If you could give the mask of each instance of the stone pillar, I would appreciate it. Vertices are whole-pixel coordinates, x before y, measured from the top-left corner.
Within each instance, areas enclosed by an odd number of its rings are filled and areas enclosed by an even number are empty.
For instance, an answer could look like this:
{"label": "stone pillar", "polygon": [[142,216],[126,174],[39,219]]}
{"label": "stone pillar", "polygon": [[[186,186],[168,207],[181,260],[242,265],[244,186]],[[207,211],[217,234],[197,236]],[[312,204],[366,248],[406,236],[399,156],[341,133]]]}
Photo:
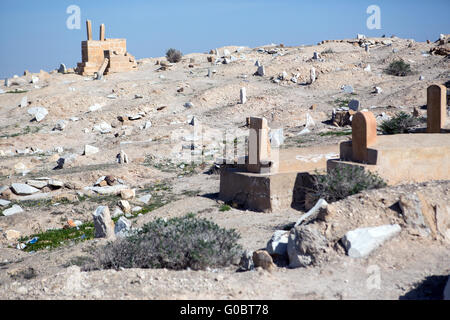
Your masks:
{"label": "stone pillar", "polygon": [[92,24],[90,20],[88,20],[86,21],[87,35],[87,40],[89,41],[93,40],[92,33]]}
{"label": "stone pillar", "polygon": [[377,133],[376,129],[377,125],[376,120],[372,112],[367,111],[365,112],[360,112],[356,113],[353,117],[352,124],[352,160],[356,162],[368,162],[369,158],[368,153],[368,148],[376,143]]}
{"label": "stone pillar", "polygon": [[444,126],[446,118],[446,107],[447,101],[446,92],[447,88],[443,85],[430,85],[427,90],[427,133],[440,133],[443,126]]}
{"label": "stone pillar", "polygon": [[105,25],[103,24],[101,24],[100,29],[100,33],[99,40],[101,41],[105,41]]}
{"label": "stone pillar", "polygon": [[264,118],[258,118],[250,117],[250,130],[248,144],[248,162],[247,169],[249,172],[260,173],[261,171],[261,165],[264,162],[268,162],[270,158],[271,150],[270,142],[269,137],[269,129],[267,120]]}
{"label": "stone pillar", "polygon": [[246,88],[244,87],[243,86],[240,90],[240,102],[241,104],[245,104],[247,100],[246,92]]}

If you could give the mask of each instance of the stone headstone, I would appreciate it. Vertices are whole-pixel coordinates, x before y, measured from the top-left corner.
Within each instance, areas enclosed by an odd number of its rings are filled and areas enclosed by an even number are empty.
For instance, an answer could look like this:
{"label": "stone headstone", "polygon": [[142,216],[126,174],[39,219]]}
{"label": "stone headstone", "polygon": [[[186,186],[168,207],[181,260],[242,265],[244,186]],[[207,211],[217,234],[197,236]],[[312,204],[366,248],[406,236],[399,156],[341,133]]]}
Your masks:
{"label": "stone headstone", "polygon": [[20,107],[24,107],[28,106],[28,101],[27,96],[24,96],[21,100],[19,107],[20,105]]}
{"label": "stone headstone", "polygon": [[7,87],[10,87],[11,83],[10,85],[10,81],[9,78],[5,78],[5,83],[3,84]]}
{"label": "stone headstone", "polygon": [[440,133],[442,128],[444,125],[446,120],[447,98],[447,88],[443,85],[430,85],[427,90],[427,133]]}
{"label": "stone headstone", "polygon": [[131,221],[130,221],[125,217],[121,216],[115,225],[115,227],[114,231],[117,236],[126,236],[126,235],[131,229]]}
{"label": "stone headstone", "polygon": [[311,84],[315,82],[316,78],[316,71],[314,67],[312,67],[310,71],[310,80]]}
{"label": "stone headstone", "polygon": [[350,85],[345,85],[342,87],[342,91],[346,93],[350,94],[354,92],[354,88]]}
{"label": "stone headstone", "polygon": [[316,52],[313,53],[313,58],[314,60],[318,60],[319,58],[319,54]]}
{"label": "stone headstone", "polygon": [[246,93],[246,88],[244,87],[240,89],[240,102],[241,104],[245,104],[247,100]]}
{"label": "stone headstone", "polygon": [[349,109],[353,110],[354,111],[358,111],[360,106],[360,102],[357,100],[351,100],[348,104]]}
{"label": "stone headstone", "polygon": [[67,73],[67,69],[65,65],[66,64],[60,64],[60,66],[58,70],[58,73],[65,74]]}
{"label": "stone headstone", "polygon": [[369,53],[369,46],[367,43],[365,46],[365,52],[368,53]]}
{"label": "stone headstone", "polygon": [[258,59],[255,63],[255,66],[259,67],[263,66],[262,65]]}
{"label": "stone headstone", "polygon": [[111,240],[115,238],[114,227],[114,223],[111,218],[109,208],[106,206],[99,206],[93,214],[95,233],[94,238],[106,238]]}
{"label": "stone headstone", "polygon": [[352,124],[352,160],[358,162],[366,162],[369,160],[368,155],[368,147],[369,147],[376,143],[377,133],[376,129],[377,125],[376,120],[372,112],[360,112],[356,113],[353,117]]}
{"label": "stone headstone", "polygon": [[259,66],[257,70],[257,74],[260,76],[265,76],[265,70],[264,66]]}
{"label": "stone headstone", "polygon": [[271,147],[278,148],[284,143],[284,132],[283,128],[280,128],[276,129],[270,129],[269,136]]}

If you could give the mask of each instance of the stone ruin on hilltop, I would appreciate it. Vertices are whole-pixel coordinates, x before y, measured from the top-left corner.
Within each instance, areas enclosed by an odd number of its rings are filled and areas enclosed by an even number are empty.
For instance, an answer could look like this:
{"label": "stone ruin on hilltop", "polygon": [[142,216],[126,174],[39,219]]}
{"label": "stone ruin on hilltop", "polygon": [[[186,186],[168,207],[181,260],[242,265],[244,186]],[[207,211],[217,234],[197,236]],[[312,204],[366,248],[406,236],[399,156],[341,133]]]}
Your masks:
{"label": "stone ruin on hilltop", "polygon": [[81,75],[93,75],[97,72],[97,78],[100,78],[104,75],[111,73],[131,71],[138,66],[133,55],[127,52],[126,43],[126,39],[105,39],[105,26],[103,23],[100,27],[100,33],[99,40],[93,40],[92,33],[92,25],[90,20],[86,20],[87,34],[87,41],[82,41],[82,62],[77,64],[76,72]]}

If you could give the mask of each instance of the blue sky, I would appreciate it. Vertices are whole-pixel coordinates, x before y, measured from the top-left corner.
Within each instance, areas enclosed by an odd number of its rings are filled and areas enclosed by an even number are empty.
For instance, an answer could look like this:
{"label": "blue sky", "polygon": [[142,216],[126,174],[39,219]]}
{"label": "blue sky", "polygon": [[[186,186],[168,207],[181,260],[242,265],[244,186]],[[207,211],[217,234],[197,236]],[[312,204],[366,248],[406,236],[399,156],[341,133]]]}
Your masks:
{"label": "blue sky", "polygon": [[[54,69],[63,63],[72,68],[81,60],[81,41],[86,39],[85,19],[90,19],[93,24],[94,39],[98,39],[99,24],[106,23],[106,38],[127,38],[128,51],[138,58],[163,56],[168,48],[174,47],[185,53],[208,51],[213,48],[229,45],[257,46],[270,43],[283,43],[287,45],[315,44],[325,39],[354,38],[358,32],[369,36],[394,35],[419,41],[436,40],[440,33],[450,33],[450,0],[338,0],[269,0],[173,0],[169,1],[133,0],[30,0],[10,1],[0,0],[0,78],[16,74],[21,75],[25,69],[35,72]],[[78,5],[81,10],[81,30],[69,30],[66,26],[67,15],[66,10],[69,5]],[[365,24],[369,15],[365,12],[369,5],[378,5],[381,10],[381,30],[369,30]]]}

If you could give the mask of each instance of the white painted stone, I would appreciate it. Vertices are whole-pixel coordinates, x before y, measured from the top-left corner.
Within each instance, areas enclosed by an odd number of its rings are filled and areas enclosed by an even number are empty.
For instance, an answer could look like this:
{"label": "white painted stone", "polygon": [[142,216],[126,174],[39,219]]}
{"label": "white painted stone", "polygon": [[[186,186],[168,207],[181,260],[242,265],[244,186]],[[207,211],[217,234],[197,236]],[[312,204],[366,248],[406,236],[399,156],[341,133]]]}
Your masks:
{"label": "white painted stone", "polygon": [[289,231],[282,230],[278,230],[273,233],[273,234],[271,238],[267,244],[266,251],[271,255],[280,255],[282,256],[287,254],[287,246],[289,238]]}
{"label": "white painted stone", "polygon": [[20,105],[20,107],[24,107],[28,106],[28,101],[27,96],[24,96],[21,100],[19,107]]}
{"label": "white painted stone", "polygon": [[284,132],[283,128],[279,128],[277,129],[270,129],[269,133],[269,137],[271,144],[271,146],[275,148],[279,148],[284,142]]}
{"label": "white painted stone", "polygon": [[0,200],[0,207],[4,207],[8,206],[11,202],[7,200],[1,199]]}
{"label": "white painted stone", "polygon": [[315,82],[316,80],[316,71],[314,67],[312,67],[310,71],[310,80],[311,84]]}
{"label": "white painted stone", "polygon": [[294,228],[298,226],[304,222],[304,221],[313,216],[317,214],[318,214],[321,209],[325,209],[328,205],[328,204],[324,199],[320,199],[313,208],[312,208],[298,220],[294,226]]}
{"label": "white painted stone", "polygon": [[121,193],[119,192],[124,189],[128,189],[128,186],[124,185],[115,185],[115,186],[95,187],[85,187],[84,190],[87,191],[91,191],[100,194],[105,195],[109,195],[113,194],[117,195]]}
{"label": "white painted stone", "polygon": [[48,113],[47,109],[42,107],[34,107],[29,109],[28,108],[28,113],[33,116],[36,120],[38,122],[42,121],[47,115]]}
{"label": "white painted stone", "polygon": [[89,145],[85,145],[84,150],[84,155],[86,155],[86,156],[95,154],[99,152],[99,148]]}
{"label": "white painted stone", "polygon": [[13,183],[11,187],[11,188],[14,192],[15,193],[19,195],[30,195],[39,192],[39,190],[38,189],[26,184],[18,183]]}
{"label": "white painted stone", "polygon": [[151,194],[147,194],[149,195],[145,195],[138,198],[137,201],[141,203],[146,204],[146,205],[149,204],[150,200],[151,200],[152,196]]}
{"label": "white painted stone", "polygon": [[29,180],[28,179],[27,184],[35,188],[41,189],[47,186],[48,185],[48,181],[44,180]]}
{"label": "white painted stone", "polygon": [[23,212],[23,210],[20,206],[16,205],[13,205],[11,208],[7,209],[6,209],[2,212],[4,216],[10,216],[19,213]]}
{"label": "white painted stone", "polygon": [[401,227],[397,224],[392,225],[385,225],[377,227],[361,228],[357,229],[347,232],[342,241],[346,249],[349,256],[355,258],[362,258],[367,256],[386,241],[397,235],[401,231]]}

